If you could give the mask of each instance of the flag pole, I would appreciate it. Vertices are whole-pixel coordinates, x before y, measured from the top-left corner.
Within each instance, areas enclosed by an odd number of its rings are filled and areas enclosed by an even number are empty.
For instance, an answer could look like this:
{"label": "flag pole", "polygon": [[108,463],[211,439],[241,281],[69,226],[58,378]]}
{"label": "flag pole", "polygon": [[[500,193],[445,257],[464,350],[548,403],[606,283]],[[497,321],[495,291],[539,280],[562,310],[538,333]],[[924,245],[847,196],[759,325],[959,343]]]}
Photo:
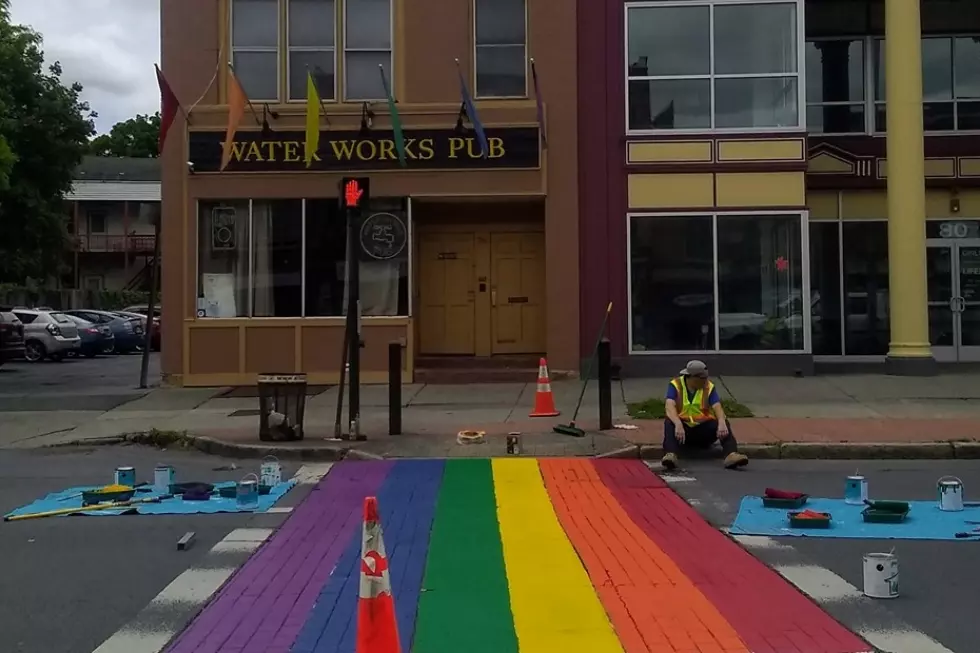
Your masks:
{"label": "flag pole", "polygon": [[[219,47],[216,65],[214,73],[209,83],[201,95],[189,108],[185,116],[190,123],[189,115],[200,103],[215,84],[216,83],[222,62],[224,51],[224,43]],[[229,66],[232,65],[228,61]]]}
{"label": "flag pole", "polygon": [[[250,110],[256,123],[256,125],[261,126],[262,122],[259,117],[258,113],[253,104],[250,98],[247,93],[243,93],[246,103]],[[230,71],[236,78],[236,83],[241,84],[241,83],[237,78],[233,64],[230,62],[228,62],[228,66]]]}

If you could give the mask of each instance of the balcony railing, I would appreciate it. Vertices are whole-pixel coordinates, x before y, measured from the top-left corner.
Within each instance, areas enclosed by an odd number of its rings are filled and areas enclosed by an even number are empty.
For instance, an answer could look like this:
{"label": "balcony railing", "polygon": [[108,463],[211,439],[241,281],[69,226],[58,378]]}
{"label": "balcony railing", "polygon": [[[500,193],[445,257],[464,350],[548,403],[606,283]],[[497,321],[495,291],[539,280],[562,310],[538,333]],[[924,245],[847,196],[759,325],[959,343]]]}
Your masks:
{"label": "balcony railing", "polygon": [[108,252],[153,253],[155,244],[155,235],[128,235],[85,234],[74,238],[75,251],[84,252]]}

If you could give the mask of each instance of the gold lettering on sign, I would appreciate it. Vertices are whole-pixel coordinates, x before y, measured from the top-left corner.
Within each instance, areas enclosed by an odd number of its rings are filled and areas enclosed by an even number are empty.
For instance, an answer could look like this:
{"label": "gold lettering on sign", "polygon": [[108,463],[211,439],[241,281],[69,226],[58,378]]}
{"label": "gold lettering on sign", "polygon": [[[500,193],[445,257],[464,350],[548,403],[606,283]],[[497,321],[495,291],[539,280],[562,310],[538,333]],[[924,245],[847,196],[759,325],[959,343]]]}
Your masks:
{"label": "gold lettering on sign", "polygon": [[261,162],[265,160],[262,155],[258,142],[253,142],[249,144],[249,147],[244,159],[246,162],[250,161]]}
{"label": "gold lettering on sign", "polygon": [[456,137],[451,137],[449,140],[450,149],[449,154],[449,159],[454,159],[458,158],[458,152],[464,148],[466,144],[464,139]]}
{"label": "gold lettering on sign", "polygon": [[340,141],[332,140],[330,143],[336,159],[341,161],[354,159],[356,141]]}
{"label": "gold lettering on sign", "polygon": [[422,160],[432,160],[435,156],[435,151],[434,149],[435,143],[433,138],[424,138],[419,141],[419,151],[420,153],[419,158]]}
{"label": "gold lettering on sign", "polygon": [[358,159],[362,161],[369,161],[373,160],[377,157],[378,149],[375,143],[369,140],[362,140],[357,142],[356,151]]}
{"label": "gold lettering on sign", "polygon": [[492,159],[503,158],[506,154],[503,139],[496,137],[490,137],[488,140],[488,158]]}
{"label": "gold lettering on sign", "polygon": [[284,143],[284,162],[298,162],[301,160],[298,152],[298,142],[288,141]]}
{"label": "gold lettering on sign", "polygon": [[397,155],[394,150],[394,141],[386,139],[382,139],[380,142],[380,151],[379,156],[380,160],[397,160]]}

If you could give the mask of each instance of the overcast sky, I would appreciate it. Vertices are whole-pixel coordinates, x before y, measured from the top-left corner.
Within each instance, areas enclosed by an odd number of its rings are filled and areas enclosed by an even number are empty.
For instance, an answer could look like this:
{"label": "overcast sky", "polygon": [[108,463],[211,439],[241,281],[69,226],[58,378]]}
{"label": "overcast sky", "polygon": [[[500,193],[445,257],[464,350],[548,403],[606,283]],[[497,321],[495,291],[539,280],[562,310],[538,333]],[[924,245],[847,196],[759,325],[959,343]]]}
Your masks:
{"label": "overcast sky", "polygon": [[117,122],[125,120],[139,113],[148,114],[159,110],[159,96],[152,66],[159,61],[159,0],[11,0],[12,18],[15,23],[28,24],[43,35],[46,62],[61,61],[66,84],[78,80],[84,87],[83,97],[99,115],[96,125],[100,133],[106,132]]}

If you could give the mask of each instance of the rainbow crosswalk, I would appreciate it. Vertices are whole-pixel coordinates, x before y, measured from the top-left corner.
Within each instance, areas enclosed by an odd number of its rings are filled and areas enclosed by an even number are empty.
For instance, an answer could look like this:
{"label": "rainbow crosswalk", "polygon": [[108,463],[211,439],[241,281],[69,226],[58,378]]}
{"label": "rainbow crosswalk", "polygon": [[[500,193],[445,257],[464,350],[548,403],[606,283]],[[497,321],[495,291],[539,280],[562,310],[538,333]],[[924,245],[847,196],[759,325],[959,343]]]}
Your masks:
{"label": "rainbow crosswalk", "polygon": [[365,495],[379,498],[403,650],[418,653],[864,653],[871,648],[720,532],[710,526],[638,460],[511,459],[342,462],[333,469],[271,539],[240,570],[167,651],[173,653],[353,653],[360,547],[360,506]]}

